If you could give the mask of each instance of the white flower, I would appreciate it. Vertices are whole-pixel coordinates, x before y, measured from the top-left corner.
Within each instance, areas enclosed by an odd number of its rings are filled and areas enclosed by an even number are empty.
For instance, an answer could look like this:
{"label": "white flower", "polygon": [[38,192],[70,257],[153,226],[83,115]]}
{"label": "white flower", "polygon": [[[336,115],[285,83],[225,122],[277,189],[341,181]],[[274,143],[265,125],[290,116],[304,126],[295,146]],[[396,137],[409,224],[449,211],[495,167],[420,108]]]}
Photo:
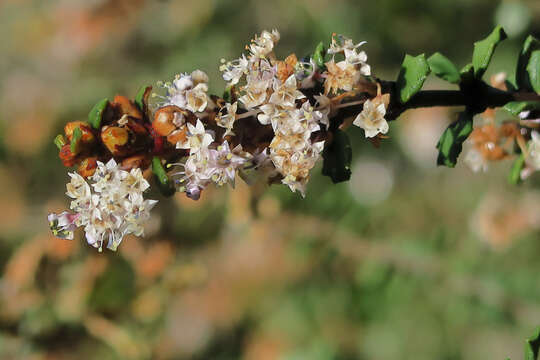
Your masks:
{"label": "white flower", "polygon": [[346,37],[340,34],[333,34],[331,43],[329,48],[327,52],[330,54],[335,54],[343,52],[346,50],[353,50],[365,44],[367,41],[363,41],[355,45],[352,39]]}
{"label": "white flower", "polygon": [[533,130],[531,134],[531,139],[528,143],[528,155],[526,158],[526,162],[528,166],[535,170],[540,170],[540,133]]}
{"label": "white flower", "polygon": [[[221,109],[221,110],[216,117],[216,121],[217,125],[221,127],[227,129],[223,136],[234,135],[232,131],[236,118],[237,106],[237,102],[232,103],[234,104],[226,103],[225,107]],[[222,113],[224,109],[227,113]]]}
{"label": "white flower", "polygon": [[176,148],[181,149],[189,149],[191,154],[197,153],[202,149],[206,149],[214,140],[213,136],[206,130],[202,122],[198,118],[195,127],[191,123],[187,123],[188,131],[188,135],[184,141],[176,143]]}
{"label": "white flower", "polygon": [[247,109],[251,109],[256,107],[262,104],[266,101],[267,97],[267,91],[271,83],[270,80],[264,79],[259,79],[251,75],[247,77],[248,81],[247,85],[242,89],[245,91],[245,95],[241,96],[239,99]]}
{"label": "white flower", "polygon": [[358,82],[362,74],[357,68],[356,66],[349,63],[344,60],[336,63],[332,60],[326,63],[327,70],[325,82],[325,94],[329,94],[331,90],[336,93],[340,90],[351,91]]}
{"label": "white flower", "polygon": [[52,213],[48,215],[49,226],[53,233],[53,235],[59,238],[64,239],[72,240],[74,236],[74,231],[77,227],[76,222],[78,215],[74,214],[65,211],[59,214]]}
{"label": "white flower", "polygon": [[369,99],[365,101],[362,112],[354,119],[353,124],[363,129],[364,129],[366,138],[374,137],[379,134],[387,134],[389,127],[387,121],[385,120],[386,108],[384,101],[380,100],[377,96],[373,101]]}
{"label": "white flower", "polygon": [[198,69],[196,70],[194,70],[191,74],[191,78],[193,82],[194,86],[198,86],[197,85],[202,83],[206,84],[209,82],[209,78],[207,74],[203,71]]}
{"label": "white flower", "polygon": [[474,145],[470,144],[470,147],[465,156],[464,161],[469,168],[475,173],[480,171],[485,172],[488,170],[488,163],[482,154]]}
{"label": "white flower", "polygon": [[158,85],[166,90],[166,95],[162,96],[155,93],[152,95],[155,97],[161,98],[160,106],[173,105],[195,112],[203,112],[206,108],[208,104],[208,97],[206,93],[208,90],[208,76],[202,70],[196,70],[189,74],[177,74],[171,84],[170,82],[165,83],[159,82]]}
{"label": "white flower", "polygon": [[206,83],[199,83],[192,89],[186,91],[185,93],[186,103],[185,108],[193,112],[202,112],[206,109],[208,102],[208,98],[206,92],[208,91],[208,87]]}
{"label": "white flower", "polygon": [[359,66],[359,70],[362,75],[367,76],[371,76],[371,69],[367,62],[367,54],[363,51],[359,52],[355,49],[345,49],[344,51],[345,57],[345,61],[350,64]]}
{"label": "white flower", "polygon": [[103,244],[107,241],[107,247],[115,251],[125,235],[132,234],[139,236],[143,235],[144,231],[143,225],[149,218],[149,212],[156,204],[156,200],[145,200],[142,194],[150,186],[144,178],[140,169],[133,169],[129,172],[120,169],[113,158],[106,165],[98,161],[96,172],[90,179],[91,185],[74,173],[70,174],[71,181],[67,186],[68,190],[67,194],[74,199],[69,206],[75,213],[50,214],[49,219],[53,233],[57,236],[69,239],[73,237],[73,231],[76,226],[84,227],[85,235],[88,243],[101,251]]}
{"label": "white flower", "polygon": [[298,90],[297,85],[296,78],[294,74],[288,77],[286,81],[282,83],[279,79],[275,78],[273,85],[273,91],[274,91],[270,97],[269,102],[283,107],[295,107],[295,100],[305,98],[302,92]]}
{"label": "white flower", "polygon": [[210,150],[209,163],[209,170],[212,174],[211,178],[213,182],[221,186],[229,182],[234,188],[234,182],[237,169],[241,168],[252,156],[248,153],[242,151],[241,145],[237,145],[231,152],[228,142],[224,141],[216,150]]}
{"label": "white flower", "polygon": [[274,46],[280,39],[280,33],[276,30],[272,30],[272,32],[267,32],[269,31],[264,30],[260,36],[256,36],[251,42],[253,42],[249,45],[249,49],[252,55],[257,58],[263,58],[267,56],[273,50]]}
{"label": "white flower", "polygon": [[226,63],[224,59],[222,60],[223,64],[220,67],[220,71],[224,72],[223,73],[223,79],[228,82],[229,86],[237,84],[242,77],[248,72],[248,67],[249,63],[244,54],[240,58]]}

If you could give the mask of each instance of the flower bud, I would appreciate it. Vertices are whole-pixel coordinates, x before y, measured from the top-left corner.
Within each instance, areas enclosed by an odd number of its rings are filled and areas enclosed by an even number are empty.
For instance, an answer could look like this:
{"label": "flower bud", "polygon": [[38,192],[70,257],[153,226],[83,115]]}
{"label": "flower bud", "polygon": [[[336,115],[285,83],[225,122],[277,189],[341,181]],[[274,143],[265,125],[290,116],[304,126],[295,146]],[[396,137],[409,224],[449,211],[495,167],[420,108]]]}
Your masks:
{"label": "flower bud", "polygon": [[144,169],[148,167],[150,165],[151,161],[149,157],[145,154],[137,154],[139,155],[134,155],[123,160],[121,164],[121,168],[124,170],[128,171],[134,168],[139,168]]}
{"label": "flower bud", "polygon": [[124,128],[120,127],[109,127],[107,126],[102,128],[101,139],[103,143],[111,153],[113,156],[122,155],[122,150],[118,148],[124,145],[126,145],[129,139],[129,135],[128,131]]}
{"label": "flower bud", "polygon": [[71,153],[71,148],[70,144],[63,145],[59,152],[59,156],[64,165],[64,166],[69,167],[74,166],[77,161],[76,162],[76,157],[77,155],[72,152]]}
{"label": "flower bud", "polygon": [[81,130],[82,136],[80,140],[85,144],[89,144],[95,140],[95,138],[88,123],[83,121],[72,121],[74,122],[69,122],[65,125],[64,130],[66,136],[70,142],[72,141],[73,133],[77,127]]}
{"label": "flower bud", "polygon": [[179,128],[183,126],[186,122],[195,123],[196,119],[195,115],[191,112],[173,105],[168,105],[170,106],[165,106],[157,110],[155,114],[154,119],[152,126],[157,133],[162,136],[167,136],[171,134],[174,130]]}
{"label": "flower bud", "polygon": [[82,160],[77,169],[77,171],[82,177],[87,178],[93,175],[94,174],[97,167],[97,158],[95,157],[89,157]]}

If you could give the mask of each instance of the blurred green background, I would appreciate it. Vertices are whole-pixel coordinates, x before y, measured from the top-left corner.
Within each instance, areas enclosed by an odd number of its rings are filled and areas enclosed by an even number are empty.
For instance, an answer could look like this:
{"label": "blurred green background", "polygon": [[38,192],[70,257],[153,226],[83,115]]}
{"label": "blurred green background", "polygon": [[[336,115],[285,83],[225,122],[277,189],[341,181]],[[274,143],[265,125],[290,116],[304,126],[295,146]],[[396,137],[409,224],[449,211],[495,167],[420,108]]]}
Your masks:
{"label": "blurred green background", "polygon": [[[283,186],[249,188],[240,182],[235,190],[209,189],[197,203],[180,196],[160,200],[144,239],[126,238],[117,253],[98,253],[86,244],[81,233],[74,242],[55,239],[49,233],[45,214],[70,205],[64,194],[68,174],[59,161],[52,139],[68,120],[83,120],[95,101],[120,93],[132,97],[140,86],[198,68],[209,72],[212,92],[220,93],[224,85],[217,69],[221,58],[237,58],[250,38],[263,29],[279,28],[282,38],[276,50],[279,57],[308,54],[321,39],[328,42],[333,31],[369,43],[365,46],[374,74],[388,81],[396,77],[403,54],[440,51],[463,66],[470,60],[473,41],[483,38],[497,22],[504,25],[511,38],[498,49],[489,74],[513,70],[522,41],[529,32],[540,36],[540,2],[536,0],[511,1],[477,0],[275,1],[7,0],[0,1],[0,292],[0,359],[275,359],[296,360],[367,359],[520,359],[524,340],[540,322],[540,197],[538,177],[515,189],[505,182],[510,163],[493,165],[487,174],[473,174],[461,164],[455,170],[435,168],[436,140],[457,109],[432,109],[410,112],[391,125],[390,138],[378,151],[365,141],[359,128],[349,130],[355,151],[352,181],[334,186],[315,169],[304,200]],[[426,87],[439,88],[445,85],[431,78]]]}

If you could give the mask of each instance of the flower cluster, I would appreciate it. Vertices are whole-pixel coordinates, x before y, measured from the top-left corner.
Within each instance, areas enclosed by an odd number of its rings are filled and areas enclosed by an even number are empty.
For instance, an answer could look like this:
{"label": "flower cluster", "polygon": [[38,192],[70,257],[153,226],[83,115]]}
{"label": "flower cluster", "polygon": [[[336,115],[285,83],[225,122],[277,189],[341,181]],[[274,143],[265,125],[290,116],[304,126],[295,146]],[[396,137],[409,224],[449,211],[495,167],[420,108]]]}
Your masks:
{"label": "flower cluster", "polygon": [[72,239],[74,230],[78,227],[84,227],[87,242],[101,251],[103,244],[107,240],[107,248],[115,251],[125,235],[132,234],[139,236],[143,235],[144,231],[143,225],[150,217],[149,213],[158,201],[144,199],[143,192],[151,186],[144,178],[139,167],[128,172],[120,169],[113,158],[105,164],[98,162],[95,173],[90,177],[91,185],[80,175],[76,173],[70,173],[71,180],[67,185],[67,194],[72,200],[70,206],[73,213],[50,214],[48,218],[53,234],[61,238]]}
{"label": "flower cluster", "polygon": [[[343,122],[341,127],[353,124],[363,129],[367,137],[376,137],[389,131],[385,117],[390,95],[382,95],[380,85],[372,79],[366,53],[358,49],[364,42],[356,44],[346,37],[334,34],[328,50],[301,61],[293,53],[280,61],[273,52],[281,34],[276,30],[263,32],[254,38],[240,57],[231,61],[222,60],[220,70],[228,87],[223,98],[208,94],[208,76],[201,70],[179,74],[170,82],[157,82],[157,92],[148,87],[133,102],[122,96],[116,96],[113,102],[104,101],[92,110],[90,123],[72,123],[65,129],[70,143],[59,144],[64,165],[71,166],[80,161],[74,151],[91,160],[91,167],[79,168],[68,185],[68,195],[74,199],[71,205],[72,213],[51,214],[49,220],[54,233],[57,237],[72,238],[75,227],[84,226],[88,243],[100,248],[108,237],[108,248],[115,249],[126,233],[142,234],[142,226],[155,202],[142,199],[142,192],[149,186],[140,173],[152,163],[152,169],[161,185],[173,184],[176,191],[183,192],[191,199],[198,199],[202,191],[211,184],[234,186],[236,176],[250,169],[257,169],[269,183],[280,182],[304,196],[311,171],[320,159],[324,146],[332,141],[332,132]],[[351,98],[356,99],[351,105],[364,105],[353,121],[340,120],[332,130],[330,118],[348,105],[343,102]],[[72,145],[71,135],[76,125],[78,131],[76,147]],[[85,178],[92,180],[93,193]],[[153,103],[147,104],[151,92]]]}
{"label": "flower cluster", "polygon": [[488,170],[490,162],[511,158],[516,146],[520,149],[521,154],[523,155],[524,165],[520,173],[520,179],[523,180],[527,178],[534,172],[540,170],[540,133],[534,130],[528,132],[525,128],[521,129],[516,123],[508,122],[497,126],[491,122],[475,128],[465,143],[467,150],[464,159],[465,163],[475,172],[483,171],[484,172]]}

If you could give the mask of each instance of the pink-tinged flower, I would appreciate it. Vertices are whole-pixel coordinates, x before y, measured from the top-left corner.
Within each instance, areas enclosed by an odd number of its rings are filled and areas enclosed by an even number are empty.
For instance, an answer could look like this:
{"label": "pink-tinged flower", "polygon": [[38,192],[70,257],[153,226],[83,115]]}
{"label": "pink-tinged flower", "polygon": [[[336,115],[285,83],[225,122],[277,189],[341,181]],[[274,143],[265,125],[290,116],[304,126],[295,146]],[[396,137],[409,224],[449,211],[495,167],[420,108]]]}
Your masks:
{"label": "pink-tinged flower", "polygon": [[226,62],[222,58],[222,64],[219,69],[223,72],[222,78],[227,81],[229,86],[237,84],[244,75],[248,73],[248,67],[249,63],[244,54],[241,57],[232,61]]}
{"label": "pink-tinged flower", "polygon": [[74,236],[74,230],[77,228],[76,221],[79,216],[78,214],[73,214],[65,211],[59,214],[53,213],[48,215],[49,226],[54,236],[59,237],[57,238],[72,240]]}

